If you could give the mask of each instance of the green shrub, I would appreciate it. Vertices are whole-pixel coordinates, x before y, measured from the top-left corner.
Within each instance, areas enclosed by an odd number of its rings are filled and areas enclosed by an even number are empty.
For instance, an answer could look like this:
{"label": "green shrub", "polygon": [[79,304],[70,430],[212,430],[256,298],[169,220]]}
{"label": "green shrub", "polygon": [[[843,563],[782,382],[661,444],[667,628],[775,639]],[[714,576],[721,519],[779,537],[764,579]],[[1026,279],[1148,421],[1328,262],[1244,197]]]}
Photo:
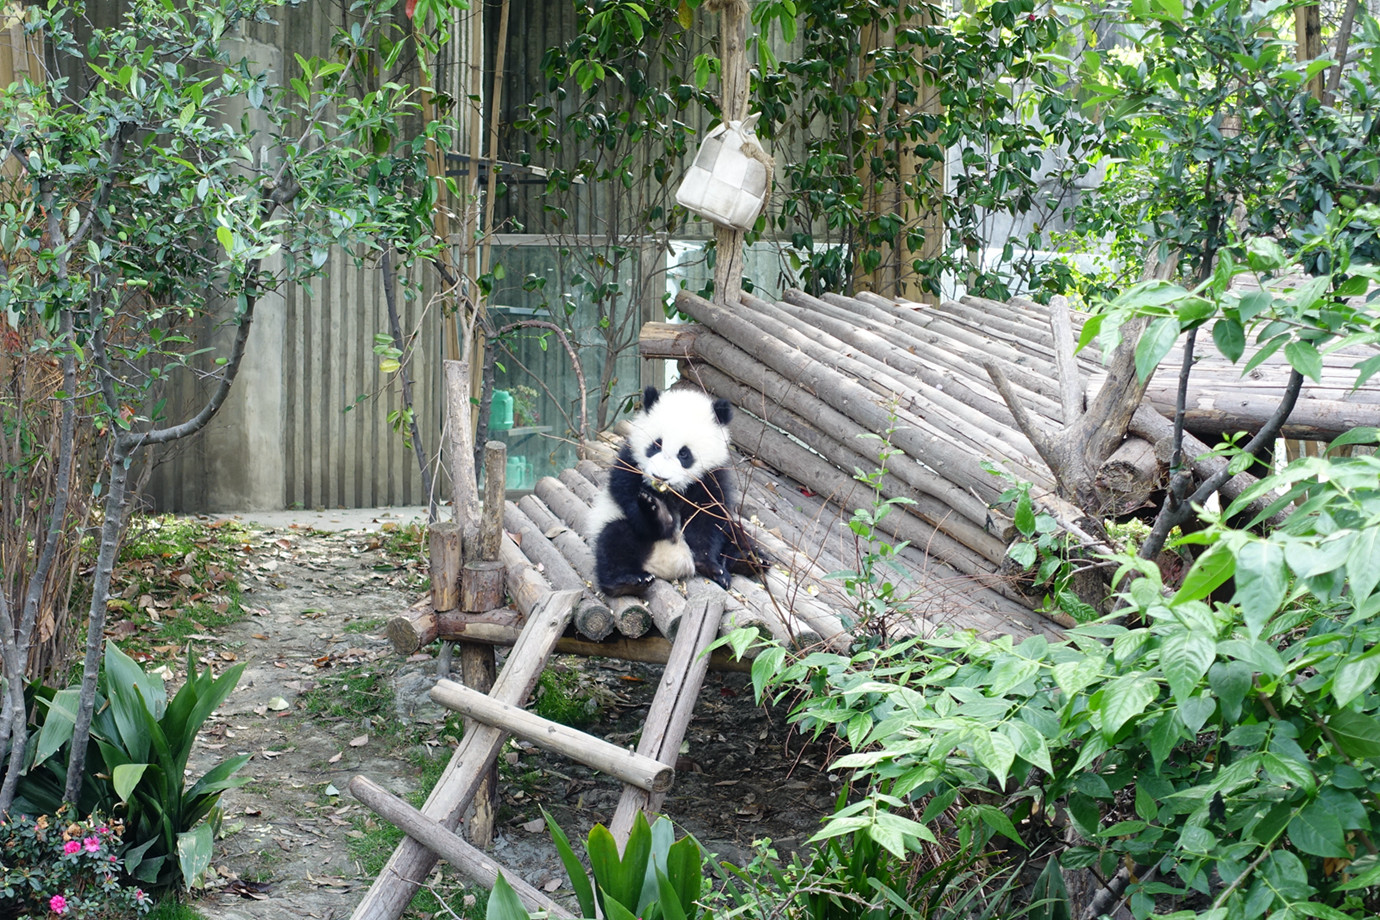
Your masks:
{"label": "green shrub", "polygon": [[74,920],[118,920],[149,912],[153,899],[146,891],[124,884],[122,863],[115,854],[122,849],[123,825],[94,814],[84,820],[71,820],[71,809],[65,805],[52,816],[19,816],[0,821],[0,918],[59,915]]}
{"label": "green shrub", "polygon": [[[1380,856],[1375,845],[1380,799],[1380,586],[1380,457],[1305,458],[1257,489],[1285,488],[1277,507],[1299,502],[1282,529],[1265,537],[1225,526],[1257,492],[1249,492],[1188,540],[1207,545],[1176,593],[1166,592],[1156,565],[1130,556],[1118,559],[1130,580],[1119,616],[1079,626],[1064,641],[980,639],[970,633],[939,635],[847,656],[819,653],[788,663],[784,650],[766,648],[753,665],[758,692],[806,693],[791,718],[816,736],[832,728],[852,749],[833,768],[851,770],[867,797],[830,817],[824,834],[866,832],[897,856],[915,848],[952,815],[959,844],[976,849],[997,836],[1024,847],[1053,847],[1064,868],[1098,867],[1105,877],[1125,865],[1140,867],[1128,891],[1131,910],[1140,919],[1165,908],[1210,903],[1205,914],[1183,910],[1175,917],[1371,917],[1380,906]],[[1207,597],[1234,577],[1233,601],[1210,603]],[[907,815],[915,803],[924,804],[918,822]],[[1081,838],[1067,845],[1065,823]],[[1373,430],[1352,439],[1375,440]]]}
{"label": "green shrub", "polygon": [[[184,773],[199,729],[235,687],[244,665],[235,665],[216,679],[209,669],[199,672],[189,653],[186,682],[170,701],[162,677],[147,673],[113,644],[108,642],[91,731],[94,747],[87,760],[79,809],[124,816],[123,860],[130,875],[158,890],[193,886],[210,862],[220,793],[249,781],[233,776],[250,758],[241,754],[214,767],[188,787]],[[34,691],[44,717],[30,748],[32,759],[20,784],[13,811],[52,815],[59,809],[66,778],[67,752],[74,728],[79,687],[56,691],[45,688]]]}

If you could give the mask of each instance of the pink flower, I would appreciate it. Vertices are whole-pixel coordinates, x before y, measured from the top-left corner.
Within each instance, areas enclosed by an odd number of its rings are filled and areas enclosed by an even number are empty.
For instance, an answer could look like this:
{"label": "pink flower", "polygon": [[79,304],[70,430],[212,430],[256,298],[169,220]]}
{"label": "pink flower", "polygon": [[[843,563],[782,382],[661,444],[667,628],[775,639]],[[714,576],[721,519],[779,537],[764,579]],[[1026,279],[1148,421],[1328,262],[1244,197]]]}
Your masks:
{"label": "pink flower", "polygon": [[109,827],[103,825],[97,829],[97,834],[104,836],[108,836],[111,832]]}
{"label": "pink flower", "polygon": [[89,853],[97,852],[100,848],[101,844],[98,838],[94,836],[84,838],[83,843],[85,850]]}
{"label": "pink flower", "polygon": [[66,913],[68,905],[66,899],[61,895],[54,895],[50,900],[49,905],[52,911],[60,915]]}
{"label": "pink flower", "polygon": [[142,904],[148,899],[148,895],[141,889],[135,889],[135,902]]}
{"label": "pink flower", "polygon": [[81,844],[74,840],[67,840],[64,845],[64,853],[67,855],[71,855],[77,853],[81,848]]}

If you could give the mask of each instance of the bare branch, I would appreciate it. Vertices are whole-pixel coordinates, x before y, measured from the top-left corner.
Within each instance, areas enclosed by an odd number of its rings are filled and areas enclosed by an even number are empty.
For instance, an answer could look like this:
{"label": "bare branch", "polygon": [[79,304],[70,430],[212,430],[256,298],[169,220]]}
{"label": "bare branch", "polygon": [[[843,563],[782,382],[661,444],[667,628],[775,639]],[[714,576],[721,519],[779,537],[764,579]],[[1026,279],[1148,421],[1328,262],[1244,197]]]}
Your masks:
{"label": "bare branch", "polygon": [[1049,307],[1049,320],[1054,342],[1056,367],[1060,386],[1060,399],[1063,412],[1063,425],[1069,429],[1083,417],[1085,386],[1076,362],[1071,317],[1067,299],[1061,295],[1052,298]]}

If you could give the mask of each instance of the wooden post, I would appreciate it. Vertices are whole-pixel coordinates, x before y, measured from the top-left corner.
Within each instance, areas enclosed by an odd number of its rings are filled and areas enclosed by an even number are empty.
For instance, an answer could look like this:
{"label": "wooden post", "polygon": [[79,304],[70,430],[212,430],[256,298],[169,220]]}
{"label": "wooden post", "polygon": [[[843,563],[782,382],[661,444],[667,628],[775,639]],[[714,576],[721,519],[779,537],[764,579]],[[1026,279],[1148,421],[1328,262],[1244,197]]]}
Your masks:
{"label": "wooden post", "polygon": [[456,609],[459,604],[461,557],[461,533],[459,525],[452,521],[432,523],[429,528],[429,566],[431,578],[431,597],[433,610],[442,612]]}
{"label": "wooden post", "polygon": [[[529,697],[550,654],[569,621],[579,591],[549,593],[536,607],[493,687],[493,698],[519,706]],[[421,812],[451,830],[474,798],[482,777],[490,771],[507,736],[501,729],[480,725],[465,734]],[[398,847],[352,915],[352,920],[398,920],[438,859],[426,846],[408,837]]]}
{"label": "wooden post", "polygon": [[[476,538],[471,540],[473,551],[467,546],[464,585],[461,593],[470,613],[482,613],[502,605],[504,597],[502,564],[499,560],[503,531],[502,519],[506,478],[506,444],[489,440],[484,449],[484,499]],[[476,792],[468,829],[469,840],[477,847],[486,848],[493,844],[497,802],[498,775],[496,764],[491,766]],[[496,667],[495,648],[489,644],[458,642],[461,676],[464,685],[486,695],[494,685]],[[472,731],[476,722],[466,719],[466,733]]]}
{"label": "wooden post", "polygon": [[[1321,56],[1322,50],[1320,7],[1316,2],[1308,5],[1297,7],[1295,11],[1296,21],[1296,57],[1299,62],[1311,61]],[[1324,89],[1324,72],[1319,72],[1308,83],[1309,93],[1318,99],[1322,100]]]}
{"label": "wooden post", "polygon": [[[724,122],[741,121],[748,115],[749,80],[746,53],[746,43],[749,8],[748,0],[716,0],[711,9],[717,8],[720,18],[721,68],[721,114]],[[714,275],[714,302],[726,306],[739,302],[744,262],[743,253],[744,232],[716,227],[716,261]]]}

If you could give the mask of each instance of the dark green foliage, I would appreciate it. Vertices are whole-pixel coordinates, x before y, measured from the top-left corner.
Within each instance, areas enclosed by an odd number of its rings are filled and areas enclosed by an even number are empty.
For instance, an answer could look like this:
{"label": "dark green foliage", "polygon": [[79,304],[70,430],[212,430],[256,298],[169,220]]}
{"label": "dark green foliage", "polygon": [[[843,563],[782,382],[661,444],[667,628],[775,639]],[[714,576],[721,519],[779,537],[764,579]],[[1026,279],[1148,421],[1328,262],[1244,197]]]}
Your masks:
{"label": "dark green foliage", "polygon": [[[217,804],[222,792],[249,781],[234,775],[250,758],[242,754],[218,764],[188,786],[184,773],[199,729],[235,687],[244,665],[236,665],[216,678],[209,669],[200,672],[189,656],[187,681],[169,701],[161,676],[148,674],[111,643],[107,645],[91,733],[95,744],[83,780],[80,808],[121,815],[124,823],[123,860],[128,873],[158,890],[192,885],[210,862]],[[13,809],[30,814],[55,814],[59,808],[65,779],[65,753],[71,741],[79,689],[75,687],[59,691],[37,690],[43,719],[35,729],[36,742]]]}

